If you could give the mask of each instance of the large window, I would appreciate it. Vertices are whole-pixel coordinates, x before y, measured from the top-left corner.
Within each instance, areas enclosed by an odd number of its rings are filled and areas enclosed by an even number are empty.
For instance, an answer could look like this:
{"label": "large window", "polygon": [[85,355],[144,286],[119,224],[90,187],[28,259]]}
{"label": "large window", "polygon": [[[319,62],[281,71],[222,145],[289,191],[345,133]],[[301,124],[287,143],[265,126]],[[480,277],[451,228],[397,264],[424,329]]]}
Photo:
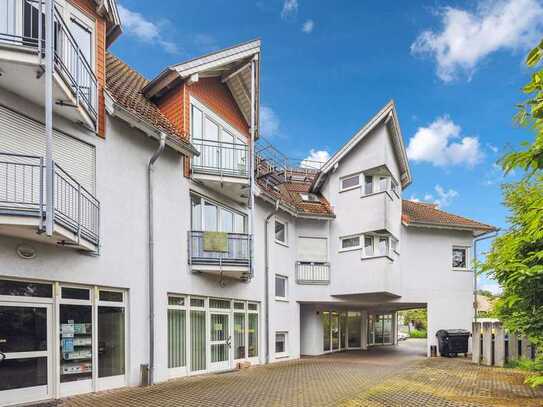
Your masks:
{"label": "large window", "polygon": [[379,174],[378,175],[372,174],[364,174],[364,194],[369,195],[380,192],[391,191],[398,197],[400,196],[400,188],[398,183],[393,177],[389,175]]}
{"label": "large window", "polygon": [[374,234],[364,234],[364,244],[363,257],[367,258],[385,256],[393,258],[393,254],[399,255],[399,244],[398,240],[394,237],[390,235]]}
{"label": "large window", "polygon": [[201,154],[193,159],[193,168],[199,171],[218,173],[237,176],[248,176],[248,151],[245,137],[238,133],[230,126],[202,104],[193,100],[191,107],[191,134],[193,144]]}
{"label": "large window", "polygon": [[191,229],[194,231],[217,231],[231,233],[246,233],[246,216],[234,210],[221,206],[198,195],[191,195],[191,214],[192,220]]}

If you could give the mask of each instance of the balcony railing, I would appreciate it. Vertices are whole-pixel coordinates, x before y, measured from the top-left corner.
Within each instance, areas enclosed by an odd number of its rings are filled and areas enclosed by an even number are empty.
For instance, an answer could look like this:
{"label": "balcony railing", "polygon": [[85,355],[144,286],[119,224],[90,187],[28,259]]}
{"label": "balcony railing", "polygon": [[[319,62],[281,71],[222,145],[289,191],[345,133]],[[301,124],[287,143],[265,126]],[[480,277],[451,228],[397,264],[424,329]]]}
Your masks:
{"label": "balcony railing", "polygon": [[329,284],[330,280],[330,263],[314,262],[302,262],[298,261],[296,264],[296,280],[298,284]]}
{"label": "balcony railing", "polygon": [[194,158],[192,164],[193,172],[234,177],[249,178],[248,155],[248,146],[244,144],[238,144],[192,138],[192,142],[196,149],[200,152],[200,156]]}
{"label": "balcony railing", "polygon": [[[42,225],[45,219],[46,207],[45,199],[46,191],[45,187],[46,171],[43,157],[5,153],[0,153],[0,213],[6,215],[34,216],[39,218]],[[98,200],[79,183],[56,163],[53,164],[53,176],[54,222],[76,235],[78,239],[82,238],[95,245],[99,245],[99,223],[100,205]]]}
{"label": "balcony railing", "polygon": [[[82,103],[90,116],[95,122],[97,115],[97,81],[89,62],[83,53],[56,6],[54,6],[54,64],[56,70],[70,88],[78,104]],[[45,51],[45,15],[44,2],[37,0],[0,0],[0,42],[31,49],[36,51],[40,58],[40,64]]]}
{"label": "balcony railing", "polygon": [[188,247],[189,253],[189,260],[191,264],[200,264],[224,266],[249,266],[251,258],[251,236],[247,234],[233,233],[227,233],[227,244],[223,251],[207,251],[205,246],[206,232],[202,231],[188,231],[189,243]]}

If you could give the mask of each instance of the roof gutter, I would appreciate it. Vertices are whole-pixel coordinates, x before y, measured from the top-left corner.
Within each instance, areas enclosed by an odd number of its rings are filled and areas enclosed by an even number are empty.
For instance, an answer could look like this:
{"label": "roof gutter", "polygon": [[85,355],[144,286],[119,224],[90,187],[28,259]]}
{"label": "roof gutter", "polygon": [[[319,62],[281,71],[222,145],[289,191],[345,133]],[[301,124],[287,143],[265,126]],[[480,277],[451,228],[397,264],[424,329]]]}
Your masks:
{"label": "roof gutter", "polygon": [[161,131],[147,121],[141,119],[121,105],[106,91],[105,93],[106,105],[106,109],[109,114],[122,120],[132,127],[141,131],[150,137],[160,141],[161,135],[164,134],[166,138],[165,145],[182,154],[190,157],[200,155],[198,151],[190,142],[183,140],[176,136],[167,134]]}
{"label": "roof gutter", "polygon": [[403,221],[402,223],[408,227],[420,227],[424,228],[445,229],[463,231],[470,231],[475,233],[477,231],[483,231],[478,234],[473,235],[477,237],[485,234],[494,232],[500,229],[496,228],[487,229],[487,230],[480,228],[475,228],[466,226],[458,225],[446,225],[433,223],[415,222],[407,222]]}

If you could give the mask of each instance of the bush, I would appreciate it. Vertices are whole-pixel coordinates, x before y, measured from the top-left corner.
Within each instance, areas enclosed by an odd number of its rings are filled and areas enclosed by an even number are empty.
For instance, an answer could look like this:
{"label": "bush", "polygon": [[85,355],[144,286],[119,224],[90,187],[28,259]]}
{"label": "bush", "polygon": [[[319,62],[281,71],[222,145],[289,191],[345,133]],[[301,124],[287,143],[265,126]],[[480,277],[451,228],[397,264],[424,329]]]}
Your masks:
{"label": "bush", "polygon": [[507,363],[506,367],[511,368],[517,368],[528,371],[536,374],[531,376],[526,379],[525,383],[533,387],[539,386],[543,385],[543,359],[530,360],[530,359],[521,358],[520,360]]}
{"label": "bush", "polygon": [[413,329],[410,334],[410,337],[413,338],[427,338],[427,331],[425,330],[421,330]]}

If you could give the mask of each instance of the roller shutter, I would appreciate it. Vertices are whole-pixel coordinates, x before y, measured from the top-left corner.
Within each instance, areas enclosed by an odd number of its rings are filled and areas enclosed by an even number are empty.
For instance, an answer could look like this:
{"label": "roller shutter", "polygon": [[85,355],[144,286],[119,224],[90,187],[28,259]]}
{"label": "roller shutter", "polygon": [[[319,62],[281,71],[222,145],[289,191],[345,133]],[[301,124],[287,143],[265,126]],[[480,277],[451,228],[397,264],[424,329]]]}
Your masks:
{"label": "roller shutter", "polygon": [[298,237],[297,248],[297,258],[299,261],[322,262],[327,262],[328,257],[327,240],[326,238]]}
{"label": "roller shutter", "polygon": [[[0,105],[0,152],[41,156],[45,156],[45,132],[44,125],[38,122],[17,113]],[[71,176],[90,192],[95,194],[96,178],[96,154],[94,146],[58,131],[53,130],[53,159]]]}

